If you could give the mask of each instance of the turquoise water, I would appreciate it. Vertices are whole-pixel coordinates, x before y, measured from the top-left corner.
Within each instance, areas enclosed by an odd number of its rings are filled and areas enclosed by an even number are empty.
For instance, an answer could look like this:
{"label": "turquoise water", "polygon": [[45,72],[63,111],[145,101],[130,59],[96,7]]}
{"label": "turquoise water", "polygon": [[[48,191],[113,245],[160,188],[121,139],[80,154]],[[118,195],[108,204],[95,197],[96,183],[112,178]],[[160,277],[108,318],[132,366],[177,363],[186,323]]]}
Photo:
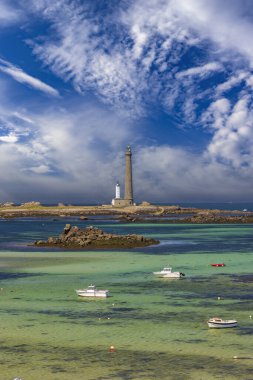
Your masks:
{"label": "turquoise water", "polygon": [[[0,378],[5,380],[20,377],[25,380],[31,379],[62,380],[142,379],[252,379],[253,356],[252,352],[253,336],[253,225],[207,225],[203,226],[181,225],[120,224],[109,221],[81,221],[74,219],[45,219],[19,219],[0,222],[0,255],[1,339]],[[27,247],[27,243],[51,235],[57,235],[67,221],[80,226],[95,224],[108,231],[123,233],[136,232],[161,239],[161,245],[128,251],[82,251],[74,252]],[[75,289],[84,287],[94,282],[100,289],[110,289],[111,297],[104,300],[82,300],[76,296]],[[239,327],[234,329],[220,330],[208,329],[206,321],[213,316],[238,319]],[[187,275],[184,279],[176,280],[157,279],[151,274],[168,264]],[[226,267],[215,268],[211,266],[212,262],[226,262]],[[113,354],[109,352],[109,345],[114,345],[116,350]]]}

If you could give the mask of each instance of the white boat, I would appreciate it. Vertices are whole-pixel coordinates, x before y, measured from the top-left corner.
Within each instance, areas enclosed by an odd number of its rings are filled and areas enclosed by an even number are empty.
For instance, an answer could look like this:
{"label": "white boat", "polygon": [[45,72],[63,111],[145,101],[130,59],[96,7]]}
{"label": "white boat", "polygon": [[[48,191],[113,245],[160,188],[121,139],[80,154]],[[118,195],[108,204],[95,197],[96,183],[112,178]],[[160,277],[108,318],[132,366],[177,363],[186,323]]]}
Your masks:
{"label": "white boat", "polygon": [[209,327],[212,328],[228,328],[237,327],[238,323],[236,320],[224,320],[220,318],[216,317],[212,317],[214,318],[210,318],[207,322]]}
{"label": "white boat", "polygon": [[180,278],[184,276],[185,276],[185,274],[181,272],[173,272],[171,267],[167,266],[169,267],[164,267],[161,271],[157,272],[153,272],[153,274],[159,277],[166,278]]}
{"label": "white boat", "polygon": [[109,296],[109,291],[107,290],[98,290],[95,285],[91,285],[87,287],[89,288],[76,290],[77,295],[81,297],[94,297],[105,298]]}

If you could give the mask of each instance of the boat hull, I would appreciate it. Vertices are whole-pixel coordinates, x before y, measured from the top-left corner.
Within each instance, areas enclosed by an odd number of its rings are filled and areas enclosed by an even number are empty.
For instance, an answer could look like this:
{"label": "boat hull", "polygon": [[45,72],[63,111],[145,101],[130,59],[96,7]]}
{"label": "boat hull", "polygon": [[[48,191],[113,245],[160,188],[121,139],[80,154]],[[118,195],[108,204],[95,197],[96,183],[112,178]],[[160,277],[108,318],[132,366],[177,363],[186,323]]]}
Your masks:
{"label": "boat hull", "polygon": [[236,320],[230,320],[224,321],[226,320],[217,321],[213,320],[209,320],[207,323],[210,329],[211,328],[232,328],[237,327],[238,323]]}
{"label": "boat hull", "polygon": [[160,276],[163,278],[181,278],[182,277],[180,273],[173,273],[171,274],[167,274]]}
{"label": "boat hull", "polygon": [[107,298],[109,296],[109,292],[105,291],[106,292],[99,291],[91,292],[87,292],[80,290],[76,290],[77,295],[80,297],[87,297],[85,298],[89,297],[94,298],[94,297],[99,298]]}
{"label": "boat hull", "polygon": [[163,278],[180,278],[184,276],[184,274],[179,272],[165,273],[158,272],[154,272],[152,273],[158,277]]}

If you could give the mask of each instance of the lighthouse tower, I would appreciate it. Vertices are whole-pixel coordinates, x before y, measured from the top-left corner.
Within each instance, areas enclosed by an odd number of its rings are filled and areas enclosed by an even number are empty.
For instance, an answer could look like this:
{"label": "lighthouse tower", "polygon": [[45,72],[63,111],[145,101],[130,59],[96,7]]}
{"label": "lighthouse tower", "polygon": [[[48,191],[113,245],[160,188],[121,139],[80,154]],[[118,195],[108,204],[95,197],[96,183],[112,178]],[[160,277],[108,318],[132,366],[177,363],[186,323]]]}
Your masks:
{"label": "lighthouse tower", "polygon": [[125,191],[124,198],[120,198],[120,185],[117,181],[116,188],[116,195],[114,199],[112,201],[112,205],[115,207],[125,207],[130,206],[134,204],[133,194],[133,190],[132,169],[132,153],[131,148],[129,145],[126,149],[125,154]]}
{"label": "lighthouse tower", "polygon": [[126,205],[132,205],[133,203],[133,193],[132,174],[132,154],[130,145],[129,145],[126,150],[125,155],[125,194],[124,199],[128,204]]}
{"label": "lighthouse tower", "polygon": [[116,185],[115,195],[115,199],[120,199],[120,185],[118,181]]}

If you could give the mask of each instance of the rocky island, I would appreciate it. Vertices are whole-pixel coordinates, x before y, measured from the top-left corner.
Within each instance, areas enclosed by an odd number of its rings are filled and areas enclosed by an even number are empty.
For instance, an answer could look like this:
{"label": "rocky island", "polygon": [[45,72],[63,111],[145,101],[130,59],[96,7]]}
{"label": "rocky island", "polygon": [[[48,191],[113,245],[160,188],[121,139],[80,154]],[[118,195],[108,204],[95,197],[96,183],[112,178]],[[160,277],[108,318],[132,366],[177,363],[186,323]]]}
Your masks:
{"label": "rocky island", "polygon": [[[167,214],[165,213],[159,216],[155,215],[146,215],[144,219],[143,216],[129,215],[130,214],[120,216],[119,221],[125,223],[146,223],[169,224],[174,224],[172,223],[181,224],[253,224],[253,217],[252,212],[245,213],[241,213],[238,211],[230,211],[230,212],[222,210],[205,210],[199,211],[191,210],[191,212],[183,216],[184,212],[175,214]],[[166,219],[166,215],[170,215],[170,219]],[[177,217],[177,215],[181,217]]]}
{"label": "rocky island", "polygon": [[4,203],[0,203],[0,218],[5,219],[32,217],[41,217],[66,218],[75,216],[82,220],[92,219],[94,216],[99,217],[107,216],[107,220],[111,219],[123,223],[156,223],[171,224],[175,223],[196,224],[253,224],[253,211],[243,210],[230,210],[204,209],[192,207],[182,207],[178,205],[169,205],[165,206],[153,205],[147,202],[143,202],[140,204],[127,207],[115,207],[111,205],[85,206],[77,206],[60,204],[53,206],[49,206],[43,205],[38,202],[34,201],[16,205],[10,202]]}
{"label": "rocky island", "polygon": [[107,233],[95,227],[91,226],[81,229],[76,226],[71,226],[70,224],[66,224],[62,233],[57,237],[50,237],[45,241],[39,240],[34,243],[35,246],[50,247],[56,247],[68,249],[118,249],[116,248],[124,249],[142,247],[157,244],[160,242],[158,240],[146,238],[140,235],[133,234],[125,235],[119,235],[115,234]]}

